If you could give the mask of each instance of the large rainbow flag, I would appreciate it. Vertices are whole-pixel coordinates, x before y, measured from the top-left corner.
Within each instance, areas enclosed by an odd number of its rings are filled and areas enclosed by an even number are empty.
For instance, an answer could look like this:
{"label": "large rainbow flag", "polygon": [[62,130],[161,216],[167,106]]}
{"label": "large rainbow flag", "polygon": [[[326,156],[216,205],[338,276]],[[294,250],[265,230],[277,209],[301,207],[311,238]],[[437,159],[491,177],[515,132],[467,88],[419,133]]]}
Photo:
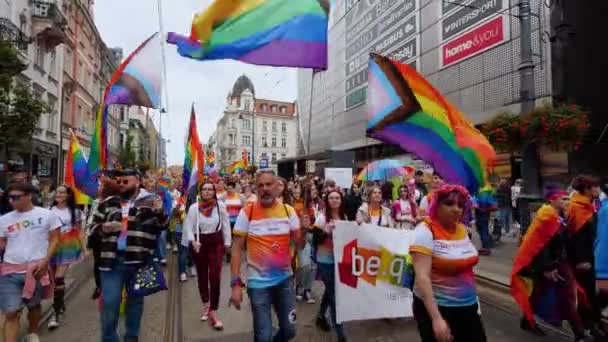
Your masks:
{"label": "large rainbow flag", "polygon": [[369,64],[368,87],[368,116],[367,135],[385,142],[398,145],[404,150],[412,153],[431,165],[448,183],[464,185],[472,194],[476,194],[480,187],[486,184],[488,168],[492,168],[497,154],[485,136],[466,120],[461,112],[453,106],[421,75],[412,67],[372,53]]}
{"label": "large rainbow flag", "polygon": [[232,163],[228,166],[226,170],[229,174],[240,173],[243,171],[246,171],[246,167],[247,168],[242,160],[238,161],[236,161]]}
{"label": "large rainbow flag", "polygon": [[66,159],[64,183],[70,187],[74,191],[77,204],[82,205],[86,205],[90,203],[90,197],[78,189],[76,182],[77,178],[87,179],[87,160],[74,133],[70,129],[70,143]]}
{"label": "large rainbow flag", "polygon": [[195,186],[198,188],[203,179],[204,165],[204,155],[198,134],[196,120],[196,116],[193,103],[192,107],[189,128],[188,138],[185,149],[185,156],[182,180],[183,180],[182,191],[183,196],[188,196],[188,192],[190,188]]}
{"label": "large rainbow flag", "polygon": [[327,69],[327,38],[329,5],[326,0],[215,0],[204,13],[196,15],[192,23],[192,29],[189,37],[170,32],[167,41],[171,44],[177,45],[178,53],[184,57],[200,60],[234,59],[247,63],[260,65],[281,66],[323,69]]}
{"label": "large rainbow flag", "polygon": [[160,37],[159,33],[154,33],[132,52],[114,73],[106,87],[97,113],[88,166],[89,173],[94,177],[107,167],[107,151],[108,105],[129,105],[153,108],[159,108],[161,100],[161,67],[162,63],[160,51]]}

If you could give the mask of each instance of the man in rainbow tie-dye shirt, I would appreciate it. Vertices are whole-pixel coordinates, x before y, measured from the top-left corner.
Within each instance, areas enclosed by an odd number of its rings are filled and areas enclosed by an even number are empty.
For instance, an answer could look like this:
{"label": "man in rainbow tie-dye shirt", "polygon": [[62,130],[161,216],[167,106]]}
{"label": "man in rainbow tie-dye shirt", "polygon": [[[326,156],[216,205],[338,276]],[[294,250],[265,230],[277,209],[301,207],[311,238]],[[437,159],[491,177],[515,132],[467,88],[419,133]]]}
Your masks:
{"label": "man in rainbow tie-dye shirt", "polygon": [[[244,284],[240,276],[241,254],[247,242],[248,282],[247,286],[253,316],[255,341],[287,341],[295,337],[296,314],[295,309],[295,292],[293,288],[290,247],[292,241],[301,244],[300,223],[294,208],[277,200],[278,192],[277,179],[273,171],[262,170],[257,175],[258,201],[247,205],[239,214],[233,232],[234,236],[231,265],[232,277],[231,284],[232,290],[231,303],[239,311],[243,298],[242,288]],[[279,330],[273,340],[273,332],[270,308],[274,306],[279,323]]]}

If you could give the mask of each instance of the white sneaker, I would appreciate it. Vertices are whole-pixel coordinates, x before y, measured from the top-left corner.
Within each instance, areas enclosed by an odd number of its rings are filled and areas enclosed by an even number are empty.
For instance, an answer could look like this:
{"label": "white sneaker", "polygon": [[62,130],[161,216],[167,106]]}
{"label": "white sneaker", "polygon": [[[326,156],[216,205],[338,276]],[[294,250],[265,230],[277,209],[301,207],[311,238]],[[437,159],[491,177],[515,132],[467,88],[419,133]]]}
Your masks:
{"label": "white sneaker", "polygon": [[205,306],[203,309],[202,315],[201,317],[201,321],[207,321],[209,318],[210,310],[210,306]]}
{"label": "white sneaker", "polygon": [[186,273],[181,273],[180,276],[180,280],[181,282],[185,282],[189,279],[188,278]]}
{"label": "white sneaker", "polygon": [[192,277],[196,277],[197,275],[196,269],[195,267],[191,267],[190,270],[190,276]]}
{"label": "white sneaker", "polygon": [[47,326],[48,329],[51,330],[57,329],[60,325],[61,318],[59,317],[55,314],[54,313],[51,317]]}
{"label": "white sneaker", "polygon": [[169,250],[171,249],[171,244],[167,243],[166,245],[166,249]]}
{"label": "white sneaker", "polygon": [[167,259],[165,258],[163,259],[161,259],[160,262],[161,264],[166,265],[167,263]]}
{"label": "white sneaker", "polygon": [[172,247],[174,248],[172,249],[173,253],[177,253],[178,251],[178,246],[176,245]]}
{"label": "white sneaker", "polygon": [[31,333],[33,334],[28,334],[25,339],[26,342],[40,342],[40,340],[37,334]]}
{"label": "white sneaker", "polygon": [[315,304],[316,302],[313,296],[311,291],[309,290],[307,291],[305,291],[305,295],[307,303],[310,304]]}

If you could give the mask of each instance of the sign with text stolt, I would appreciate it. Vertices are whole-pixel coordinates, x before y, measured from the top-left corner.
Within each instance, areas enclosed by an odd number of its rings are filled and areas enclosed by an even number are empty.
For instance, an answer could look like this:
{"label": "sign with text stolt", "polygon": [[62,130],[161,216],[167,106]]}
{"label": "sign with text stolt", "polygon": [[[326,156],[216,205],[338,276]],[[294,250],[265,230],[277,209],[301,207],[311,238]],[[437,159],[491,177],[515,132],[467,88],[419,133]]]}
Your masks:
{"label": "sign with text stolt", "polygon": [[409,247],[413,238],[414,231],[389,229],[367,224],[358,225],[354,222],[338,221],[333,235],[333,244],[335,260],[335,280],[337,321],[340,323],[348,321],[386,318],[413,317],[412,306],[413,295],[410,289],[413,281],[411,257],[409,255]]}

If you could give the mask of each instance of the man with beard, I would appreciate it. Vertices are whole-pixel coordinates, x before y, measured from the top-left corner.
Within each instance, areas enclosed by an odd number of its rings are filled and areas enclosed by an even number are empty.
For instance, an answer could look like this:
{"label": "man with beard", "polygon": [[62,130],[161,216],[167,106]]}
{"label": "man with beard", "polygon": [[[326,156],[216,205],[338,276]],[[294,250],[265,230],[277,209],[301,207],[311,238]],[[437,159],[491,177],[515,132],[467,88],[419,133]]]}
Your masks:
{"label": "man with beard", "polygon": [[[103,304],[101,313],[102,341],[107,342],[119,342],[117,328],[123,288],[128,285],[131,276],[142,266],[150,262],[155,249],[156,239],[166,226],[167,217],[162,206],[162,201],[158,195],[149,193],[144,189],[140,189],[141,181],[141,174],[137,170],[130,169],[115,173],[115,178],[120,187],[120,195],[107,197],[100,202],[93,216],[92,229],[101,229],[102,235],[100,267]],[[138,341],[141,319],[143,312],[143,297],[127,297],[126,325],[124,341]]]}
{"label": "man with beard", "polygon": [[[291,265],[290,242],[301,244],[300,223],[294,208],[278,201],[278,181],[273,171],[263,170],[257,174],[258,201],[247,205],[239,214],[233,232],[234,237],[232,249],[231,271],[232,277],[231,281],[232,293],[230,302],[239,311],[243,300],[243,290],[244,284],[239,274],[243,250],[247,242],[248,281],[247,288],[253,316],[255,341],[287,341],[295,337],[296,314],[295,309],[295,293],[291,279],[293,274]],[[273,340],[271,307],[274,307],[279,324],[279,330]]]}

